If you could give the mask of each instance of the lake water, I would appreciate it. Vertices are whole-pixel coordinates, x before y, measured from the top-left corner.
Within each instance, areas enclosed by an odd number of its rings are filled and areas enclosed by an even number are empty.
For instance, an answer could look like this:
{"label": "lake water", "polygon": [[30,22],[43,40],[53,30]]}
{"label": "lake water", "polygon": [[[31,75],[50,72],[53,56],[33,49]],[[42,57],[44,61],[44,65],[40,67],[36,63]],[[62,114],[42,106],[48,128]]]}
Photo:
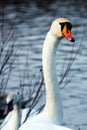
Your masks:
{"label": "lake water", "polygon": [[[72,31],[75,39],[75,43],[71,43],[65,39],[62,40],[60,44],[58,49],[56,61],[58,76],[58,81],[62,80],[61,79],[61,76],[65,71],[71,57],[72,55],[73,57],[75,56],[78,49],[79,47],[79,51],[74,62],[73,63],[69,73],[68,74],[67,79],[64,80],[70,81],[62,90],[61,88],[61,93],[63,101],[64,111],[64,125],[65,125],[75,130],[78,130],[80,127],[80,130],[86,130],[87,128],[87,1],[85,0],[73,0],[69,1],[69,0],[64,1],[58,0],[59,1],[49,2],[37,2],[30,2],[27,4],[17,5],[19,6],[7,5],[4,9],[5,16],[4,19],[4,34],[8,33],[8,29],[11,27],[14,22],[15,26],[15,31],[13,39],[10,40],[12,43],[16,36],[17,39],[15,45],[15,51],[18,47],[18,51],[14,52],[14,56],[15,58],[12,72],[11,73],[7,86],[7,91],[13,91],[17,92],[19,88],[20,84],[20,83],[25,86],[24,88],[20,87],[21,90],[24,90],[25,93],[29,93],[28,85],[27,85],[29,80],[29,84],[34,88],[32,89],[36,89],[34,85],[35,82],[41,79],[42,60],[41,56],[44,39],[48,30],[49,30],[51,24],[54,19],[58,17],[67,17],[71,22],[72,20],[73,27]],[[63,82],[60,86],[60,87],[64,87],[65,82]],[[28,73],[27,75],[26,69],[27,68]],[[73,49],[73,56],[72,54],[72,48]],[[1,9],[2,11],[2,6]]]}

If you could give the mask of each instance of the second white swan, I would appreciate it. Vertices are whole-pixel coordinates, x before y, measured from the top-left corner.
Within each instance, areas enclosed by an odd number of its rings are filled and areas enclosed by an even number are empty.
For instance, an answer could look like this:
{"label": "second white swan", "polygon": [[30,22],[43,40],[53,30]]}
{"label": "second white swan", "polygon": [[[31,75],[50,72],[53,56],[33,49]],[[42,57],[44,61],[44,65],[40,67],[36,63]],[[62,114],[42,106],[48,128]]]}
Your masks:
{"label": "second white swan", "polygon": [[[19,126],[20,128],[21,120],[21,113],[20,104],[19,95],[14,95],[13,93],[9,93],[7,96],[6,100],[7,104],[5,109],[4,114],[6,114],[7,116],[6,117],[3,123],[1,124],[0,129],[1,130],[18,130]],[[13,109],[13,111],[12,111],[7,115],[7,114],[10,110],[12,110]]]}

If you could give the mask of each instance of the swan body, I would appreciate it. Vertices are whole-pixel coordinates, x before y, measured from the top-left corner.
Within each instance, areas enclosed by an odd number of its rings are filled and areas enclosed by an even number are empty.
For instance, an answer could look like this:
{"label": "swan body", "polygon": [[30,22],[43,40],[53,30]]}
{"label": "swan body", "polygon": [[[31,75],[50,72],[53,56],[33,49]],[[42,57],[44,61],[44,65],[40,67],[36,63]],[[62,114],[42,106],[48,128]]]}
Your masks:
{"label": "swan body", "polygon": [[[21,114],[22,112],[21,117],[21,126],[23,124],[26,118],[28,111],[29,113],[29,108],[23,108],[25,109],[21,109]],[[29,118],[33,117],[34,116],[39,112],[34,109],[30,112]]]}
{"label": "swan body", "polygon": [[0,130],[18,130],[18,129],[20,125],[21,117],[21,113],[19,105],[19,100],[18,95],[16,96],[12,95],[14,94],[9,94],[7,97],[7,106],[5,112],[6,114],[9,109],[11,105],[12,106],[13,104],[13,111],[9,113],[9,114],[5,119],[1,126],[0,125]]}
{"label": "swan body", "polygon": [[61,126],[63,122],[63,108],[60,91],[59,85],[57,81],[57,76],[56,72],[55,59],[57,48],[61,39],[61,38],[65,37],[72,42],[74,42],[74,40],[72,36],[71,31],[72,26],[69,20],[65,18],[58,18],[53,22],[49,31],[45,39],[43,48],[42,59],[44,77],[46,89],[46,104],[44,109],[43,112],[42,112],[36,116],[32,118],[27,120],[19,129],[20,130],[71,130],[71,129],[64,127]]}
{"label": "swan body", "polygon": [[[25,130],[72,130],[72,129],[64,127],[50,123],[45,123],[41,121],[40,123],[38,122],[31,124],[29,124],[25,126],[23,125],[22,129]],[[30,123],[29,121],[28,123]]]}

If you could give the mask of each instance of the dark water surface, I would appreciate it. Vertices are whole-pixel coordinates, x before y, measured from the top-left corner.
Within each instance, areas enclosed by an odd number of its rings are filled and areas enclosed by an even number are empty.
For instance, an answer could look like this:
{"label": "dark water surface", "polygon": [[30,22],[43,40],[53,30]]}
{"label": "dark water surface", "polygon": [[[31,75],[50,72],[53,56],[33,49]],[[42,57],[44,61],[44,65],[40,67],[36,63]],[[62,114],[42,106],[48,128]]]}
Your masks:
{"label": "dark water surface", "polygon": [[[19,51],[15,54],[16,60],[14,61],[15,67],[11,73],[11,74],[7,87],[7,91],[11,90],[12,91],[17,91],[20,83],[20,80],[24,80],[24,84],[26,85],[28,81],[23,79],[23,74],[25,70],[25,65],[28,66],[29,75],[28,75],[30,80],[32,81],[32,79],[36,80],[35,78],[39,79],[40,78],[39,74],[40,70],[42,67],[42,59],[41,57],[43,42],[47,32],[53,20],[58,17],[65,17],[65,16],[72,21],[73,27],[72,31],[76,41],[75,41],[74,45],[65,39],[62,40],[59,46],[57,54],[57,62],[58,81],[60,81],[62,72],[64,72],[69,61],[71,57],[72,47],[73,45],[73,56],[75,56],[76,52],[81,44],[78,54],[75,61],[74,62],[68,75],[67,80],[71,80],[72,81],[68,84],[67,84],[65,88],[61,90],[62,100],[63,98],[64,114],[64,125],[76,130],[80,127],[80,130],[87,130],[87,1],[85,0],[74,0],[68,1],[70,0],[62,1],[60,0],[49,3],[42,2],[41,6],[39,3],[35,2],[31,2],[28,4],[19,5],[17,6],[9,5],[5,7],[5,20],[6,24],[10,26],[9,22],[10,18],[16,21],[16,30],[17,30],[16,34],[18,38],[15,48],[19,47]],[[64,86],[62,84],[60,87]],[[26,64],[26,60],[28,61]]]}

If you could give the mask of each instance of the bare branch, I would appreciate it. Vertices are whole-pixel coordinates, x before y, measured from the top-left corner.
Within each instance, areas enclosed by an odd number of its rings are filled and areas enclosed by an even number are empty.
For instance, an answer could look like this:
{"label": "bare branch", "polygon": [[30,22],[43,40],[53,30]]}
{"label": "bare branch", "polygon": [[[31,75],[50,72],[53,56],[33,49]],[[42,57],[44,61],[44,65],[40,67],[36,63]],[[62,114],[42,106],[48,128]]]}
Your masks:
{"label": "bare branch", "polygon": [[44,78],[42,76],[42,80],[39,86],[35,96],[31,105],[31,107],[30,107],[26,117],[23,123],[26,121],[29,116],[30,113],[34,106],[34,102],[35,103],[40,92],[41,88],[43,84]]}

